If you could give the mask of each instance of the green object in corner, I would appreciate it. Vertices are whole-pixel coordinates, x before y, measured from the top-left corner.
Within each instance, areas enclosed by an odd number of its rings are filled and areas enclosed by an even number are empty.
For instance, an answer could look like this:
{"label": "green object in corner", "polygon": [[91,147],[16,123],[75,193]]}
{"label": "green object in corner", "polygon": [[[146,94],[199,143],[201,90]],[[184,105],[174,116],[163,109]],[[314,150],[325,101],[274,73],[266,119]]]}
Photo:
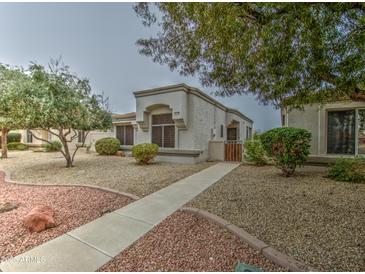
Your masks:
{"label": "green object in corner", "polygon": [[262,269],[243,263],[238,262],[236,266],[235,267],[234,271],[237,272],[262,272]]}

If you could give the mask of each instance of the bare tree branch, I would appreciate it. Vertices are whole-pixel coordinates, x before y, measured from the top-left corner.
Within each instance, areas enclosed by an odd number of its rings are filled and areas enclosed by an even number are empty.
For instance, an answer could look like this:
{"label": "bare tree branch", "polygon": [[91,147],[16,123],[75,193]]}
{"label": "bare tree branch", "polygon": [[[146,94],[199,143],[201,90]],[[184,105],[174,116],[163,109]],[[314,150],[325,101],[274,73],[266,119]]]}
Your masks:
{"label": "bare tree branch", "polygon": [[[53,144],[51,142],[45,139],[39,137],[35,135],[32,131],[33,130],[29,130],[29,131],[34,138],[41,141],[48,143],[49,144]],[[48,130],[45,131],[50,132]]]}
{"label": "bare tree branch", "polygon": [[77,131],[73,129],[74,135],[70,138],[70,142],[71,142],[77,138],[78,136],[78,131]]}
{"label": "bare tree branch", "polygon": [[[32,131],[33,130],[29,130],[29,131],[35,139],[45,142],[51,145],[52,145],[52,142],[49,141],[45,139],[39,137],[35,135]],[[60,138],[60,135],[58,135],[49,129],[44,130],[46,131],[59,138]],[[65,156],[65,152],[61,149],[62,150],[58,150],[63,154],[61,155]]]}
{"label": "bare tree branch", "polygon": [[85,143],[87,136],[89,133],[89,131],[86,131],[85,134],[84,139],[83,137],[82,144],[80,145],[76,145],[76,148],[72,155],[72,163],[74,160],[74,156],[75,158],[76,153],[80,147],[83,147]]}

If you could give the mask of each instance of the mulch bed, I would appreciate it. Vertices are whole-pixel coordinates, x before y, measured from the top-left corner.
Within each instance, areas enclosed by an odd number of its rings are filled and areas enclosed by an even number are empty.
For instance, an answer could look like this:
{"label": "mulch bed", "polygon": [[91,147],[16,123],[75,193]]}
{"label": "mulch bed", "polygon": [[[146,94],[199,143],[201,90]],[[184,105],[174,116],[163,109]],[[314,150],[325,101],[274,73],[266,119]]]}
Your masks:
{"label": "mulch bed", "polygon": [[[109,210],[115,210],[126,205],[133,201],[129,198],[118,194],[85,187],[68,187],[24,186],[6,183],[3,180],[3,173],[0,173],[0,202],[14,202],[20,205],[18,208],[0,214],[0,261],[10,257],[15,256],[43,243],[50,240],[99,217],[105,212]],[[23,223],[24,216],[36,205],[47,205],[52,207],[55,212],[55,217],[56,227],[44,231],[39,233],[30,233]]]}
{"label": "mulch bed", "polygon": [[200,217],[188,213],[180,212],[176,212],[161,223],[155,228],[108,263],[98,270],[101,271],[210,271],[233,271],[235,264],[239,261],[259,267],[266,271],[281,271],[285,270],[277,266],[247,245],[238,238],[216,225]]}

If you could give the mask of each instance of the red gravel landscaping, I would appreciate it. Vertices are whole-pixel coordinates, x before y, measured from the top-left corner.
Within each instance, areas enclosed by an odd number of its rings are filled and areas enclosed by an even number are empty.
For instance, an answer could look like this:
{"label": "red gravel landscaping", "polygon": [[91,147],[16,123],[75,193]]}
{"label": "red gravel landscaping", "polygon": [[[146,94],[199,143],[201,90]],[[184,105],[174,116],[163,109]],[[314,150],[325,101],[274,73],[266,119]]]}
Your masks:
{"label": "red gravel landscaping", "polygon": [[282,271],[285,270],[275,265],[239,239],[218,226],[202,218],[189,213],[181,212],[176,212],[165,220],[150,232],[101,268],[98,271],[210,271],[232,271],[236,263],[239,261],[254,265],[259,267],[266,271]]}
{"label": "red gravel landscaping", "polygon": [[[85,187],[61,187],[29,186],[16,185],[3,182],[3,174],[0,173],[0,202],[15,202],[19,204],[17,209],[0,214],[0,261],[6,258],[20,254],[34,247],[52,239],[93,220],[99,217],[105,212],[109,210],[115,210],[126,205],[133,200],[129,198],[118,194]],[[55,212],[55,217],[56,227],[47,230],[39,233],[30,233],[27,228],[23,225],[23,218],[33,207],[40,204],[51,206]]]}

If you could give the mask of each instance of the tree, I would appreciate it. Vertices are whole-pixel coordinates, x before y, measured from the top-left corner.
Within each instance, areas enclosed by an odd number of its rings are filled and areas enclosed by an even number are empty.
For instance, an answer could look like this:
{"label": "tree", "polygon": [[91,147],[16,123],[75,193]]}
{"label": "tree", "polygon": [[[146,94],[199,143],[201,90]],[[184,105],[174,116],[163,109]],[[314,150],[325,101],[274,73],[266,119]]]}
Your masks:
{"label": "tree", "polygon": [[19,95],[19,91],[26,82],[28,78],[20,68],[13,68],[7,65],[0,64],[0,117],[1,139],[2,148],[1,149],[1,158],[8,158],[7,138],[8,134],[11,129],[19,129],[22,125],[22,119],[18,116],[14,114],[18,108],[16,102]]}
{"label": "tree", "polygon": [[153,11],[147,3],[137,4],[134,9],[146,27],[158,22],[161,29],[157,35],[148,39],[141,39],[136,42],[140,47],[140,53],[152,57],[154,62],[166,64],[173,70],[177,70],[183,75],[192,75],[199,74],[202,85],[217,87],[216,94],[223,96],[238,94],[254,94],[262,103],[271,103],[276,106],[287,104],[299,107],[306,103],[330,101],[345,98],[365,100],[365,3],[166,3],[156,3],[159,12]]}
{"label": "tree", "polygon": [[[75,156],[79,148],[83,146],[86,138],[90,130],[106,130],[111,128],[111,116],[107,109],[106,100],[100,95],[92,94],[90,85],[88,79],[81,79],[76,75],[69,71],[69,67],[60,62],[60,60],[52,60],[47,69],[41,65],[33,64],[29,67],[29,72],[31,80],[29,85],[21,91],[21,95],[18,99],[17,103],[20,110],[17,114],[23,117],[26,128],[30,129],[34,138],[49,143],[50,141],[37,135],[33,130],[43,130],[58,138],[62,144],[61,152],[66,161],[66,167],[72,167]],[[82,130],[84,133],[83,143],[77,145],[72,153],[69,144],[76,141],[78,135]]]}
{"label": "tree", "polygon": [[287,177],[291,176],[294,174],[296,167],[302,165],[306,160],[309,154],[310,145],[311,137],[311,133],[306,129],[286,127],[276,128],[268,131],[262,134],[260,138],[263,148],[268,156],[274,161],[275,166],[282,170],[282,173]]}

